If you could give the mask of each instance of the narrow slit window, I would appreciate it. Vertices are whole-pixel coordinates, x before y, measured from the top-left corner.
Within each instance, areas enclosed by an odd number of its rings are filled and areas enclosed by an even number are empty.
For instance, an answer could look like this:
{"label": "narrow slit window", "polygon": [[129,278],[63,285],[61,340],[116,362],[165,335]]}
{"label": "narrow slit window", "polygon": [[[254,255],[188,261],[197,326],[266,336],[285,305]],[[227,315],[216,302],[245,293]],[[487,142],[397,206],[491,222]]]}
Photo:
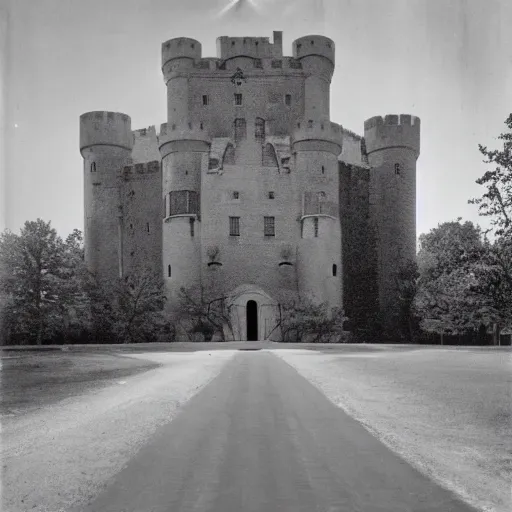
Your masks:
{"label": "narrow slit window", "polygon": [[314,237],[318,237],[319,229],[319,220],[316,216],[314,219]]}
{"label": "narrow slit window", "polygon": [[190,236],[193,237],[194,237],[195,233],[195,229],[194,224],[195,226],[195,220],[194,218],[190,218],[189,223],[190,221]]}
{"label": "narrow slit window", "polygon": [[168,267],[167,272],[168,270],[168,277],[171,277],[171,266],[169,263]]}
{"label": "narrow slit window", "polygon": [[209,99],[208,95],[203,95],[202,98],[202,102],[203,106],[208,106],[209,104]]}
{"label": "narrow slit window", "polygon": [[286,94],[285,97],[285,104],[286,106],[290,106],[291,104],[291,94]]}
{"label": "narrow slit window", "polygon": [[332,274],[335,278],[337,275],[337,266],[338,265],[334,264],[332,266]]}
{"label": "narrow slit window", "polygon": [[322,174],[325,174],[325,166],[322,165],[321,170]]}
{"label": "narrow slit window", "polygon": [[229,217],[229,232],[230,236],[240,236],[240,217]]}
{"label": "narrow slit window", "polygon": [[91,169],[90,167],[91,172],[96,172],[96,163],[94,162],[91,163]]}
{"label": "narrow slit window", "polygon": [[150,231],[150,224],[148,223],[146,223],[146,229],[149,234]]}
{"label": "narrow slit window", "polygon": [[264,217],[264,235],[274,237],[275,235],[275,217]]}

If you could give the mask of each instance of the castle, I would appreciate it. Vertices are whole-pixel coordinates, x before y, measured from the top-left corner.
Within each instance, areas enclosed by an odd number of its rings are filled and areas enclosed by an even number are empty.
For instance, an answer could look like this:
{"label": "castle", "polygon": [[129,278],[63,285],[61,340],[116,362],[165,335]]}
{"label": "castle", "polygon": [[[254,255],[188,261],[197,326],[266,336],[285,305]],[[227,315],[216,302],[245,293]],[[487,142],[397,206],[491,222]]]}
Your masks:
{"label": "castle", "polygon": [[335,48],[332,39],[314,34],[293,41],[293,57],[283,56],[282,32],[274,32],[273,39],[258,37],[218,37],[216,58],[203,58],[200,42],[187,38],[174,38],[162,44],[162,69],[167,90],[167,120],[157,133],[154,126],[133,131],[129,115],[112,112],[87,112],[80,117],[80,149],[84,162],[85,218],[85,256],[88,267],[103,282],[148,267],[163,278],[167,297],[166,311],[170,318],[179,314],[179,291],[183,287],[214,299],[224,297],[232,319],[228,339],[279,339],[279,305],[302,296],[343,309],[354,325],[362,325],[376,314],[390,318],[398,310],[397,269],[416,256],[416,163],[420,149],[420,119],[409,115],[376,116],[364,122],[364,138],[330,121],[330,85],[335,63]]}

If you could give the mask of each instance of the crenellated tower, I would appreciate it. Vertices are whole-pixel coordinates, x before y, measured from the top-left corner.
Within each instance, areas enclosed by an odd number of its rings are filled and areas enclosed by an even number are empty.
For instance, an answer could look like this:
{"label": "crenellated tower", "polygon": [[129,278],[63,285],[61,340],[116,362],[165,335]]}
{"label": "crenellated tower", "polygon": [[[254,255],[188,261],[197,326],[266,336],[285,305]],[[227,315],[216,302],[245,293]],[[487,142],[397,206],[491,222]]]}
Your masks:
{"label": "crenellated tower", "polygon": [[86,113],[80,116],[80,151],[84,160],[84,207],[85,211],[84,231],[85,258],[88,269],[102,281],[107,281],[119,277],[123,271],[123,258],[122,235],[123,229],[122,200],[120,196],[119,175],[123,166],[129,162],[133,141],[130,117],[122,113],[97,111]]}
{"label": "crenellated tower", "polygon": [[304,114],[292,134],[292,147],[297,184],[297,198],[300,202],[301,237],[299,243],[298,271],[300,276],[300,291],[302,295],[309,295],[320,302],[326,301],[332,306],[340,306],[342,302],[341,269],[341,228],[339,214],[339,184],[338,157],[342,149],[343,130],[341,126],[331,122],[329,116],[330,84],[334,68],[334,43],[330,38],[314,35],[300,38],[293,42],[293,55],[300,63],[305,72],[304,87]]}
{"label": "crenellated tower", "polygon": [[380,309],[386,323],[390,322],[398,312],[398,293],[395,273],[408,261],[415,261],[416,255],[416,162],[420,152],[420,119],[410,115],[388,115],[383,118],[379,116],[368,119],[364,124],[366,149],[370,168],[370,188],[369,192],[370,214],[370,224],[375,233],[377,254],[378,288]]}
{"label": "crenellated tower", "polygon": [[168,92],[168,122],[162,125],[159,138],[159,146],[162,159],[162,185],[164,216],[162,228],[162,258],[164,279],[168,300],[167,306],[170,312],[176,307],[180,288],[197,289],[201,284],[201,212],[200,205],[202,172],[208,170],[208,157],[210,145],[210,137],[203,122],[193,122],[189,113],[189,73],[194,67],[194,61],[201,58],[201,46],[199,42],[189,38],[179,38],[168,41],[162,45],[162,67]]}

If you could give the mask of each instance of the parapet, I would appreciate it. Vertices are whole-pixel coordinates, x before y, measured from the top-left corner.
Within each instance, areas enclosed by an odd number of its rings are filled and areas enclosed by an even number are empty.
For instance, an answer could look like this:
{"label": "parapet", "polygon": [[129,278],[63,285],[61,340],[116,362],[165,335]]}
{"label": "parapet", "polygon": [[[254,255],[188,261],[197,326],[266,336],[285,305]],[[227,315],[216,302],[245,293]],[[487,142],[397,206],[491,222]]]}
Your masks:
{"label": "parapet", "polygon": [[296,59],[301,59],[310,56],[320,56],[328,59],[333,67],[335,64],[335,44],[331,39],[324,36],[316,35],[309,35],[297,39],[292,43],[293,55]]}
{"label": "parapet", "polygon": [[184,124],[175,124],[165,123],[161,124],[160,133],[158,139],[160,148],[165,144],[177,141],[196,141],[205,142],[209,144],[211,140],[208,130],[203,122],[188,122]]}
{"label": "parapet", "polygon": [[90,146],[101,145],[115,146],[130,150],[133,148],[133,135],[131,129],[131,120],[128,115],[121,113],[102,111],[95,111],[86,113],[80,115],[80,151]]}
{"label": "parapet", "polygon": [[134,143],[131,156],[134,163],[143,162],[160,159],[160,156],[158,143],[158,139],[155,126],[150,126],[147,128],[139,129],[133,131]]}
{"label": "parapet", "polygon": [[304,121],[298,122],[292,136],[292,144],[305,141],[325,141],[335,145],[339,148],[333,150],[338,155],[341,151],[343,143],[343,129],[341,125],[328,121],[318,121],[308,120]]}
{"label": "parapet", "polygon": [[128,180],[143,176],[144,175],[150,175],[158,173],[160,170],[160,164],[158,160],[142,163],[138,163],[131,165],[124,166],[122,170],[122,175],[123,179]]}
{"label": "parapet", "polygon": [[202,55],[202,47],[200,42],[194,39],[182,37],[180,38],[174,38],[162,43],[162,67],[170,60],[178,58],[200,59]]}
{"label": "parapet", "polygon": [[217,55],[219,59],[226,60],[231,58],[243,56],[255,58],[280,58],[283,56],[282,49],[282,32],[274,31],[274,39],[272,44],[268,38],[260,37],[234,37],[222,36],[217,38]]}
{"label": "parapet", "polygon": [[355,165],[359,167],[367,167],[365,141],[361,136],[350,130],[343,128],[343,146],[341,154],[339,156],[339,161],[343,162],[346,164]]}
{"label": "parapet", "polygon": [[364,125],[366,150],[368,154],[376,151],[393,147],[402,147],[410,149],[414,151],[419,155],[420,151],[420,119],[414,116],[404,114],[400,115],[387,115],[383,118],[382,116],[375,116],[365,121]]}

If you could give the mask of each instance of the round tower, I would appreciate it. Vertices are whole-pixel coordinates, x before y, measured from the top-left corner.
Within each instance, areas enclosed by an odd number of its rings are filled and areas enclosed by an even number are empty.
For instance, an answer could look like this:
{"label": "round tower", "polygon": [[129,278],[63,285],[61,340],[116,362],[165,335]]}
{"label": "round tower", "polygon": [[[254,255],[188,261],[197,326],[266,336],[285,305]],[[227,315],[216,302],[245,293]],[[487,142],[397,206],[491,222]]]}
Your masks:
{"label": "round tower", "polygon": [[122,113],[98,111],[85,113],[80,116],[80,151],[84,161],[84,184],[85,208],[84,231],[85,258],[88,269],[98,277],[101,282],[118,277],[122,271],[122,216],[118,178],[119,172],[130,158],[133,142],[130,117]]}
{"label": "round tower", "polygon": [[182,37],[169,40],[162,44],[162,70],[167,88],[168,116],[167,117],[169,125],[173,124],[184,126],[188,122],[189,100],[188,74],[194,67],[194,61],[201,58],[202,52],[201,44],[196,40]]}
{"label": "round tower", "polygon": [[416,162],[420,152],[420,119],[410,115],[388,115],[384,118],[379,116],[368,119],[364,124],[366,148],[370,167],[370,220],[376,240],[379,300],[380,307],[384,322],[389,324],[398,312],[398,296],[396,273],[408,261],[415,261],[416,255]]}
{"label": "round tower", "polygon": [[164,213],[162,232],[162,257],[167,299],[167,308],[171,314],[178,304],[181,287],[198,291],[201,283],[201,211],[200,206],[201,174],[208,169],[208,159],[210,144],[210,138],[202,123],[193,124],[188,122],[183,125],[162,124],[159,139],[160,152],[162,157],[162,186]]}
{"label": "round tower", "polygon": [[292,43],[293,53],[293,57],[301,61],[303,71],[308,74],[305,80],[304,105],[304,118],[307,120],[330,120],[330,85],[334,70],[335,60],[335,46],[333,41],[326,37],[317,35],[303,36]]}
{"label": "round tower", "polygon": [[297,261],[299,280],[299,291],[302,297],[308,296],[318,303],[328,302],[331,307],[339,307],[342,303],[342,294],[341,227],[339,215],[339,187],[338,156],[341,152],[343,132],[341,126],[330,122],[306,120],[298,123],[292,137],[292,145],[295,162],[298,190],[297,205],[300,210],[301,231]]}

